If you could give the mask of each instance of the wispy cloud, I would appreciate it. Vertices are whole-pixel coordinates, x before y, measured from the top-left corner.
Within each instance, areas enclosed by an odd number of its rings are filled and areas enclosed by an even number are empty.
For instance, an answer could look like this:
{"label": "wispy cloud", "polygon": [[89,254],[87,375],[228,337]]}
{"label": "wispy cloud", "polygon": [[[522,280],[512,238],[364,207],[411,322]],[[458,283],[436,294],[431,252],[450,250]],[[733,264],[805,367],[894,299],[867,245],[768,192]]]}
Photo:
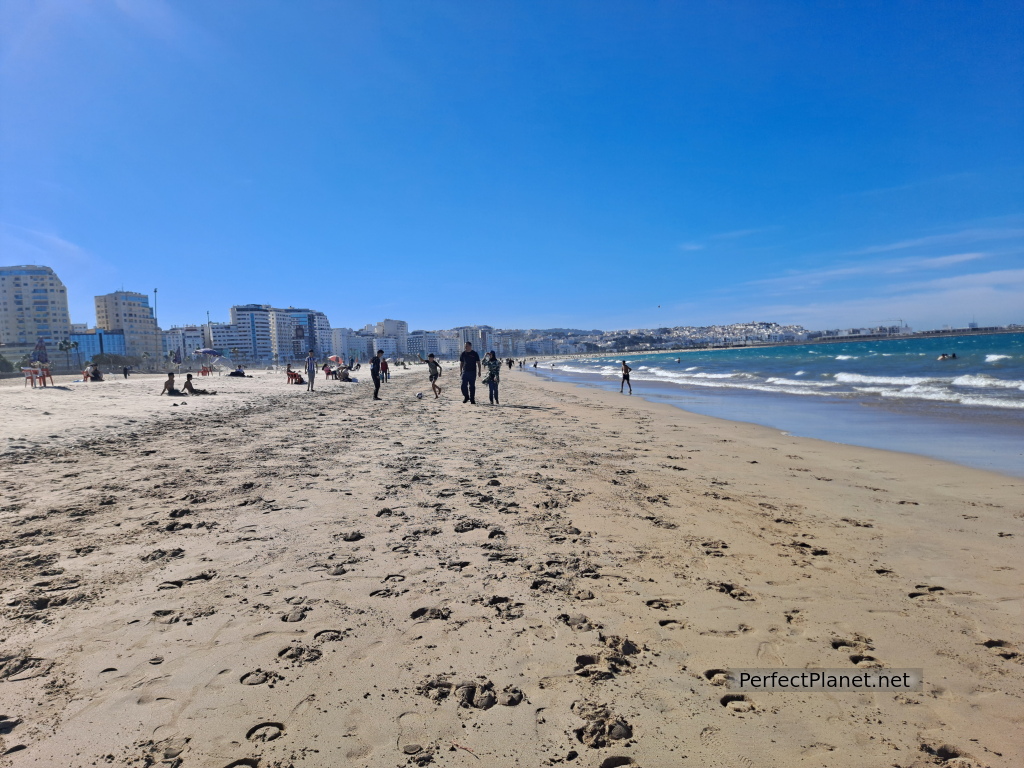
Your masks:
{"label": "wispy cloud", "polygon": [[1008,228],[977,228],[913,239],[899,241],[887,244],[872,246],[852,252],[852,255],[866,255],[918,248],[938,247],[953,247],[959,245],[1019,238],[1024,236],[1024,228]]}
{"label": "wispy cloud", "polygon": [[678,246],[680,251],[689,252],[702,250],[706,247],[703,244],[690,242],[692,243],[684,243]]}
{"label": "wispy cloud", "polygon": [[782,276],[751,281],[745,284],[768,287],[796,289],[817,287],[831,281],[860,276],[871,276],[892,275],[924,270],[943,269],[984,258],[987,254],[978,252],[932,257],[911,257],[898,259],[878,260],[823,269],[792,272]]}

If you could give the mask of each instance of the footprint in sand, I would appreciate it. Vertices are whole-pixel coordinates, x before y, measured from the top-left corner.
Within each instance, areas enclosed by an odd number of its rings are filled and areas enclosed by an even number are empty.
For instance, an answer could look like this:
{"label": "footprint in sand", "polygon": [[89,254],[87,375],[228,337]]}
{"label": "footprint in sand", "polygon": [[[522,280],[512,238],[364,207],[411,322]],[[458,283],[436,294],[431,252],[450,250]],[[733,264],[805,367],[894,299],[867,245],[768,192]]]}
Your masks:
{"label": "footprint in sand", "polygon": [[587,746],[595,749],[610,746],[613,742],[628,739],[633,736],[632,728],[624,718],[616,715],[605,705],[599,705],[584,701],[573,702],[571,709],[576,715],[587,722],[583,727],[575,729],[574,733],[579,741]]}
{"label": "footprint in sand", "polygon": [[282,736],[284,732],[284,724],[275,722],[266,722],[253,726],[246,734],[246,739],[255,742],[263,742],[272,741]]}
{"label": "footprint in sand", "polygon": [[722,669],[710,669],[703,672],[704,677],[713,685],[719,686],[726,685],[729,679],[729,671]]}
{"label": "footprint in sand", "polygon": [[346,635],[346,631],[334,629],[325,629],[315,633],[313,638],[314,642],[322,643],[327,642],[340,642]]}
{"label": "footprint in sand", "polygon": [[727,694],[720,699],[720,704],[732,712],[741,713],[750,712],[755,710],[755,705],[749,698],[742,694]]}
{"label": "footprint in sand", "polygon": [[414,610],[409,617],[413,619],[434,620],[446,620],[450,617],[451,611],[447,608],[430,608],[425,607]]}
{"label": "footprint in sand", "polygon": [[932,597],[939,593],[944,592],[945,588],[940,586],[916,585],[915,588],[917,591],[909,593],[908,598],[915,599],[923,597]]}
{"label": "footprint in sand", "polygon": [[407,712],[400,715],[397,719],[399,730],[397,745],[400,751],[406,755],[417,755],[422,753],[425,748],[424,745],[429,745],[431,741],[430,731],[426,728],[424,716],[416,712]]}
{"label": "footprint in sand", "polygon": [[305,606],[296,606],[281,616],[281,620],[285,622],[299,622],[304,620],[307,614],[311,609]]}
{"label": "footprint in sand", "polygon": [[990,639],[983,642],[982,645],[1000,657],[1007,660],[1011,660],[1019,658],[1020,654],[1017,647],[1013,644],[1007,641],[994,639]]}

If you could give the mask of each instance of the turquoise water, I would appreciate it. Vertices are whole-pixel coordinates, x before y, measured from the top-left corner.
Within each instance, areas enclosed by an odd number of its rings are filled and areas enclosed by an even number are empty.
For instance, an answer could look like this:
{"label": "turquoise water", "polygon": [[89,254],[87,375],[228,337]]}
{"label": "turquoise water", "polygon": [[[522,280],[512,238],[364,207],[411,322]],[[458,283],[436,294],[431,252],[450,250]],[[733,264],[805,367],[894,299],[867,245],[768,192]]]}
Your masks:
{"label": "turquoise water", "polygon": [[[631,377],[635,394],[708,415],[768,425],[801,436],[919,454],[1024,477],[1024,333],[890,340],[682,352],[626,357],[633,370]],[[594,357],[560,360],[537,369],[539,374],[618,391],[621,357]],[[957,355],[957,359],[937,360],[942,353]]]}

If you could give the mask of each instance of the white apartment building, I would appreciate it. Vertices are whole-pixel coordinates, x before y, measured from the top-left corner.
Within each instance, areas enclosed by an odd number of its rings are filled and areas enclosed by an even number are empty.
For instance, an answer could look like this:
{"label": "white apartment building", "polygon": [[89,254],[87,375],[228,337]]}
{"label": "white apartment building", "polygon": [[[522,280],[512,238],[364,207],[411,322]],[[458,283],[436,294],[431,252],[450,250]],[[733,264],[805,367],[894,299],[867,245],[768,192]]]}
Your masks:
{"label": "white apartment building", "polygon": [[162,342],[159,335],[153,310],[149,305],[148,295],[129,291],[117,291],[112,293],[95,297],[96,317],[96,327],[108,331],[123,331],[127,355],[133,357],[147,356],[155,361],[161,357]]}
{"label": "white apartment building", "polygon": [[456,329],[460,342],[460,353],[466,342],[473,344],[474,349],[482,356],[489,350],[490,338],[493,328],[489,326],[464,326]]}
{"label": "white apartment building", "polygon": [[394,337],[397,345],[397,354],[404,355],[408,353],[408,324],[406,321],[386,319],[377,323],[374,328],[374,335],[380,337]]}
{"label": "white apartment building", "polygon": [[419,355],[425,358],[431,353],[440,358],[440,337],[438,333],[425,331],[414,331],[408,337],[408,355],[414,358]]}
{"label": "white apartment building", "polygon": [[214,349],[226,357],[230,358],[234,361],[254,361],[254,351],[250,344],[251,338],[246,328],[229,323],[208,323],[202,327],[205,333],[204,346]]}
{"label": "white apartment building", "polygon": [[457,359],[461,353],[463,346],[460,338],[453,336],[441,335],[438,339],[438,354],[443,359]]}
{"label": "white apartment building", "polygon": [[375,336],[373,342],[376,347],[374,350],[374,354],[379,350],[383,350],[385,358],[393,358],[398,356],[398,349],[397,338],[390,336]]}
{"label": "white apartment building", "polygon": [[0,343],[13,346],[33,346],[41,337],[49,347],[70,337],[71,331],[66,288],[51,268],[43,266],[24,265],[20,266],[0,267]]}
{"label": "white apartment building", "polygon": [[248,304],[232,306],[230,310],[231,324],[238,327],[240,331],[248,335],[247,349],[250,350],[249,357],[255,361],[268,362],[272,359],[275,350],[273,342],[275,334],[272,330],[275,320],[274,316],[275,310],[267,305]]}
{"label": "white apartment building", "polygon": [[162,357],[165,359],[176,354],[180,354],[183,360],[191,357],[196,350],[207,346],[203,326],[175,326],[162,332]]}

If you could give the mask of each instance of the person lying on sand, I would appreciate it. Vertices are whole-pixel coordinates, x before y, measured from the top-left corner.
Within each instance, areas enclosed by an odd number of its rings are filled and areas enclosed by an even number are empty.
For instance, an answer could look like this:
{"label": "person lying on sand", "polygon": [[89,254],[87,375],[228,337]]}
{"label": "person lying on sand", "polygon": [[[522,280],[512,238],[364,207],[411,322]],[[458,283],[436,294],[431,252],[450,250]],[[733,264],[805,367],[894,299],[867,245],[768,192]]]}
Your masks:
{"label": "person lying on sand", "polygon": [[165,393],[172,396],[181,396],[182,393],[175,386],[174,373],[168,373],[168,378],[165,382],[162,390],[160,394],[162,395]]}
{"label": "person lying on sand", "polygon": [[217,391],[211,391],[195,388],[192,381],[192,374],[187,374],[185,383],[184,383],[183,388],[184,392],[193,395],[215,395]]}

